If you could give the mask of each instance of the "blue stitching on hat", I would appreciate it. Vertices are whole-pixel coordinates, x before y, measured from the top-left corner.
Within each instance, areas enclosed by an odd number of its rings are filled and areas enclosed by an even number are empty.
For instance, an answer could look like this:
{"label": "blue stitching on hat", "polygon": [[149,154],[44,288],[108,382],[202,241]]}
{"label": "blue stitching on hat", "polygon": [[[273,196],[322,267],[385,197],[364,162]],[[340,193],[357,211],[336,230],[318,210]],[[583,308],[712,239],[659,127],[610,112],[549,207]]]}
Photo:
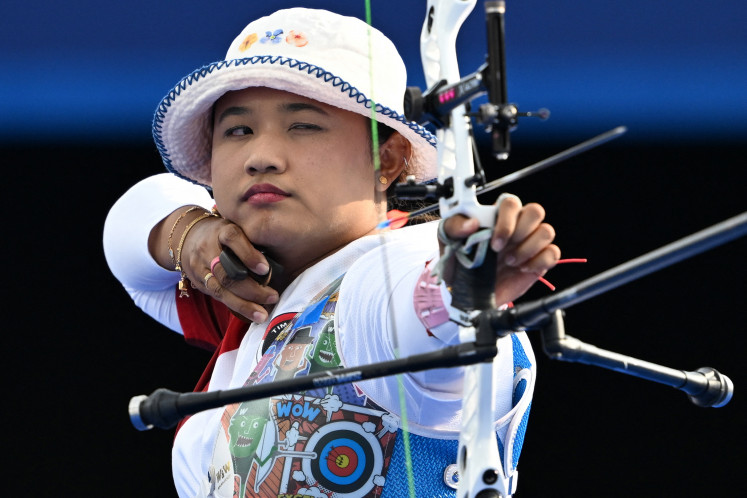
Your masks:
{"label": "blue stitching on hat", "polygon": [[[178,176],[194,183],[200,183],[179,173],[172,165],[171,160],[161,136],[164,117],[172,103],[177,97],[191,85],[215,71],[232,66],[236,66],[252,64],[279,64],[298,69],[340,88],[341,93],[347,93],[350,98],[370,109],[372,105],[372,101],[356,88],[339,77],[315,65],[294,59],[277,56],[264,55],[240,59],[227,60],[215,62],[194,71],[185,77],[170,90],[160,103],[155,114],[152,130],[154,141],[167,169]],[[376,112],[406,125],[434,147],[436,147],[436,137],[427,130],[416,123],[408,121],[404,116],[389,108],[376,103],[375,108]]]}

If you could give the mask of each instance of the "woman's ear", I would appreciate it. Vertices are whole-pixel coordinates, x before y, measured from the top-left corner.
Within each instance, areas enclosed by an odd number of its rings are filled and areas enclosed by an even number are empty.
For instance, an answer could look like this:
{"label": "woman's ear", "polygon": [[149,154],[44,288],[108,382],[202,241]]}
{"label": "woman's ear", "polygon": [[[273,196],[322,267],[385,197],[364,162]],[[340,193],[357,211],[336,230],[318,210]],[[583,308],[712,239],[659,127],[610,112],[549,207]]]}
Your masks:
{"label": "woman's ear", "polygon": [[399,133],[395,131],[379,148],[380,169],[378,175],[377,188],[381,191],[386,191],[392,182],[396,182],[406,167],[412,152],[412,148],[410,142]]}

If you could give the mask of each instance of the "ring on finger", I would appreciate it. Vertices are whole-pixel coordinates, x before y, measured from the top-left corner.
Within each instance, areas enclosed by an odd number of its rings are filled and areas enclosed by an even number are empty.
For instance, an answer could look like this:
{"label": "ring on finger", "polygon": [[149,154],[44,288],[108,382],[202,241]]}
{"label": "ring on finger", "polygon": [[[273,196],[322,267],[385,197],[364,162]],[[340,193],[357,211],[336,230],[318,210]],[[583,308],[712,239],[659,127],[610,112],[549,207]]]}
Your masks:
{"label": "ring on finger", "polygon": [[211,262],[210,267],[211,273],[214,272],[215,267],[220,261],[220,256],[216,256]]}
{"label": "ring on finger", "polygon": [[208,272],[203,278],[204,283],[207,288],[208,281],[215,276],[214,275],[212,272]]}

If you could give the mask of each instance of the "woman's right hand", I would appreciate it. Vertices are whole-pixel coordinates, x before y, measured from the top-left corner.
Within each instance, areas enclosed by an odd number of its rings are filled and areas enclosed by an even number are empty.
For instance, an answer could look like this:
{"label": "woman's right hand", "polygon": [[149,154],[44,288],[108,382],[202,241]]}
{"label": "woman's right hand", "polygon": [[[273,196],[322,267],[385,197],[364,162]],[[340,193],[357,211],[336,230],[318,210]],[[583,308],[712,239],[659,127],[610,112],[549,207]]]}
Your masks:
{"label": "woman's right hand", "polygon": [[[279,299],[278,292],[268,285],[262,285],[252,278],[237,280],[230,278],[222,264],[217,259],[224,248],[229,248],[250,271],[261,276],[267,275],[270,269],[268,262],[264,255],[253,246],[239,226],[217,216],[208,216],[194,224],[183,239],[180,255],[182,269],[192,284],[190,287],[213,297],[224,304],[236,314],[247,321],[264,322],[269,314],[263,305],[274,305]],[[159,224],[151,234],[149,245],[151,253],[162,266],[173,269],[178,245],[182,238],[185,229],[205,211],[199,209],[182,217],[188,206],[177,210]],[[169,253],[169,234],[171,234],[171,248],[174,254],[174,261]]]}

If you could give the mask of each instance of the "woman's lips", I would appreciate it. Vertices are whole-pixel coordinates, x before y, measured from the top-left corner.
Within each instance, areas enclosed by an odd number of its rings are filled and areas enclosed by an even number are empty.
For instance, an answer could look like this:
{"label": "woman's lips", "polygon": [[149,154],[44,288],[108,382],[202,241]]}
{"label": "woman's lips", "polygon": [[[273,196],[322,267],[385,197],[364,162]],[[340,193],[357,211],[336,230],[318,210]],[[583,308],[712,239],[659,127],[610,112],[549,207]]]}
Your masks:
{"label": "woman's lips", "polygon": [[252,204],[264,204],[275,203],[284,200],[291,195],[276,186],[269,184],[258,184],[251,187],[244,196],[246,201]]}

